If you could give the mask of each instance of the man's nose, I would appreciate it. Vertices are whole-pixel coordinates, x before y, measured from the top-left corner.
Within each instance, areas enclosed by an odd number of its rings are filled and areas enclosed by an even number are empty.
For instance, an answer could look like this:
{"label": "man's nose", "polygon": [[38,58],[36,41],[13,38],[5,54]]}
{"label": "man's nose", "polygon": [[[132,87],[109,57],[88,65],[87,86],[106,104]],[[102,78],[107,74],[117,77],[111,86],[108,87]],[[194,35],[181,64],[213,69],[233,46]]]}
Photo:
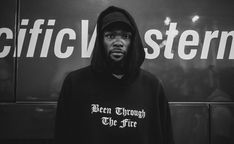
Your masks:
{"label": "man's nose", "polygon": [[118,39],[118,40],[115,41],[113,45],[115,47],[123,47],[123,42],[122,41]]}

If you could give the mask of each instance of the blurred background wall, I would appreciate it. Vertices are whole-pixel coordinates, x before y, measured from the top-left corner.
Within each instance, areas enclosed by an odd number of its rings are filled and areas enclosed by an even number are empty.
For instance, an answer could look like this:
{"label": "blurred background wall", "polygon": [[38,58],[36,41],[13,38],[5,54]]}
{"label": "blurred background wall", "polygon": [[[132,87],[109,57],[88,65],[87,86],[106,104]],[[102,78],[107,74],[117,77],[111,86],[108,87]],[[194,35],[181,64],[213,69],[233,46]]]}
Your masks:
{"label": "blurred background wall", "polygon": [[[175,144],[233,144],[234,122],[234,18],[234,2],[225,0],[143,0],[68,0],[2,0],[0,7],[0,144],[33,143],[38,144],[53,143],[53,132],[56,106],[61,86],[65,76],[71,71],[88,65],[90,61],[90,53],[95,35],[96,20],[100,12],[111,5],[119,6],[129,11],[136,20],[147,54],[147,56],[142,68],[151,72],[163,81],[166,93],[170,104],[174,134]],[[161,36],[154,31],[161,32]]]}

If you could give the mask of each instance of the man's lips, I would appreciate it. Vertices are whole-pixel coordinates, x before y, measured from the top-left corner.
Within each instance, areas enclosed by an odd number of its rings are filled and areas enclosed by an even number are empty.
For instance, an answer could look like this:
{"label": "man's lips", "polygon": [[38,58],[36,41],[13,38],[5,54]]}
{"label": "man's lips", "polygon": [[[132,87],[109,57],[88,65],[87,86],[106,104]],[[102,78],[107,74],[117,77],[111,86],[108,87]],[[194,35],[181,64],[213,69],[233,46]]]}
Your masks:
{"label": "man's lips", "polygon": [[110,51],[111,54],[122,55],[125,53],[123,50],[116,49],[115,51],[115,49]]}
{"label": "man's lips", "polygon": [[125,54],[121,52],[111,52],[112,55],[120,55],[120,56]]}
{"label": "man's lips", "polygon": [[110,51],[110,56],[114,58],[118,59],[124,56],[125,54],[125,52],[121,50],[117,49],[118,50],[114,50]]}
{"label": "man's lips", "polygon": [[111,52],[111,55],[115,57],[115,58],[119,58],[124,56],[124,53],[119,51],[113,51],[115,52]]}

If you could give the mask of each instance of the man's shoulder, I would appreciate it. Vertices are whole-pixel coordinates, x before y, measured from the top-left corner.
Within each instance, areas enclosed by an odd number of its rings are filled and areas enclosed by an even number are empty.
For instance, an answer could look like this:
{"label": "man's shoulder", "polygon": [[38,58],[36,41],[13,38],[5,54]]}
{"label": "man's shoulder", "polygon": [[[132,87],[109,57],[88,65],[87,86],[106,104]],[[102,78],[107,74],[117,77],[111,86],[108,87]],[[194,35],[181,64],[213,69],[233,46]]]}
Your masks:
{"label": "man's shoulder", "polygon": [[85,66],[87,67],[80,68],[76,70],[69,72],[67,76],[68,79],[77,79],[89,77],[91,73],[91,67],[89,66]]}
{"label": "man's shoulder", "polygon": [[155,75],[150,72],[143,69],[141,69],[140,76],[142,80],[150,82],[157,84],[161,83],[161,80]]}

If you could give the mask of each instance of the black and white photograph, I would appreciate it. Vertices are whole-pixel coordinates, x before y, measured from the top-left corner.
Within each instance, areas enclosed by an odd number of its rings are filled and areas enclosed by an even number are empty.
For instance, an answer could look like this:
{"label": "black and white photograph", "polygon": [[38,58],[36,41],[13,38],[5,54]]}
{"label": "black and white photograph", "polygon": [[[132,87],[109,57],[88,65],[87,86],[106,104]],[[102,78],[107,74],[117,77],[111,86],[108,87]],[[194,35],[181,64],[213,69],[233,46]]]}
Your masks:
{"label": "black and white photograph", "polygon": [[234,1],[227,0],[76,0],[2,0],[0,6],[0,144],[155,144],[234,144],[234,5]]}

